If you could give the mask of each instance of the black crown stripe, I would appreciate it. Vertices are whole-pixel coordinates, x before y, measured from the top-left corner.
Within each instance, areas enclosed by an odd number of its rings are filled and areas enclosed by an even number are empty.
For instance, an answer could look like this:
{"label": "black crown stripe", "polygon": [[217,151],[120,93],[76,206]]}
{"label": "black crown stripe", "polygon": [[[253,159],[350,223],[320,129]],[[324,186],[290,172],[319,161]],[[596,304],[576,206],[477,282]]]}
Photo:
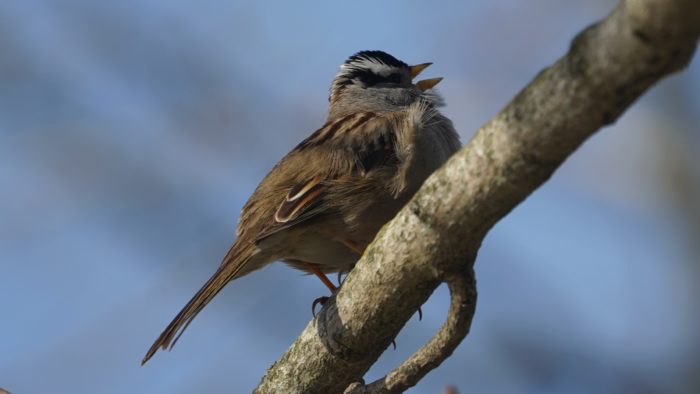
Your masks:
{"label": "black crown stripe", "polygon": [[385,52],[376,50],[364,50],[366,51],[361,51],[351,56],[346,60],[345,64],[349,65],[356,62],[364,60],[374,60],[389,66],[398,67],[408,67],[408,65]]}

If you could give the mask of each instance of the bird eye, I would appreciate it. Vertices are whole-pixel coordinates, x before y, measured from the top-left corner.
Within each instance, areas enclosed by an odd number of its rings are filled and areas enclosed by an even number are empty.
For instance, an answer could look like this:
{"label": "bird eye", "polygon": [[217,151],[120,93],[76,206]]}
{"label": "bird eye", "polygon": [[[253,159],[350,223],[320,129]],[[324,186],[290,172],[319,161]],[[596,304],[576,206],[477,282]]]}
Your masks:
{"label": "bird eye", "polygon": [[401,81],[401,75],[397,73],[393,73],[386,77],[386,81],[392,83],[400,83]]}
{"label": "bird eye", "polygon": [[375,85],[379,83],[383,82],[383,78],[373,73],[368,71],[363,71],[365,72],[358,73],[356,77],[358,79],[367,87]]}

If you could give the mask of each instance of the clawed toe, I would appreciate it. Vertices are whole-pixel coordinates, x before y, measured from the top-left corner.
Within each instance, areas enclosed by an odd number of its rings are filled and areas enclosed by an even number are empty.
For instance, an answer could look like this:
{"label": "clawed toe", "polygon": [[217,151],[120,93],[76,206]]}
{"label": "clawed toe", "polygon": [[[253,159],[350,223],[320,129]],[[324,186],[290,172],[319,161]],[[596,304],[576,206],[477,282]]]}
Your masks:
{"label": "clawed toe", "polygon": [[344,282],[345,278],[347,278],[347,276],[348,272],[340,271],[337,274],[338,287],[340,287]]}
{"label": "clawed toe", "polygon": [[316,306],[320,304],[322,306],[328,301],[329,297],[327,296],[323,296],[315,299],[312,304],[312,313],[313,317],[316,317],[316,312],[315,310]]}

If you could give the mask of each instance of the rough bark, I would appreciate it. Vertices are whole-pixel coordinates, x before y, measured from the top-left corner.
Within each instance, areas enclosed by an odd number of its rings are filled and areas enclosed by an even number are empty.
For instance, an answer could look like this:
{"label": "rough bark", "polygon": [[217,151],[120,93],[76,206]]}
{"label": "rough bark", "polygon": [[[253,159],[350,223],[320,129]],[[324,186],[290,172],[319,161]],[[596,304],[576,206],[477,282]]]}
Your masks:
{"label": "rough bark", "polygon": [[[472,268],[481,241],[492,226],[551,176],[566,158],[591,135],[600,128],[615,121],[642,93],[661,78],[686,66],[692,57],[700,34],[700,0],[627,0],[620,3],[606,19],[587,28],[574,39],[567,54],[542,72],[440,169],[430,177],[412,200],[378,235],[336,295],[327,302],[317,318],[311,321],[288,351],[267,372],[255,392],[262,393],[359,393],[400,392],[414,385],[427,373],[448,357],[468,332],[477,298]],[[365,385],[362,377],[408,320],[442,281],[448,283],[453,298],[447,320],[436,336],[400,366],[378,381]]]}

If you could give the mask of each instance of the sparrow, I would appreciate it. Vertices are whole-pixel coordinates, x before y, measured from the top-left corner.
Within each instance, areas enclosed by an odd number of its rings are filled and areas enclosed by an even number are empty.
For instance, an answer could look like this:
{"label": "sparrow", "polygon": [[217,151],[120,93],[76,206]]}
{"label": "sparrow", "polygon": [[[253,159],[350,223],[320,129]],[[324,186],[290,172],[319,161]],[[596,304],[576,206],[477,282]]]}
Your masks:
{"label": "sparrow", "polygon": [[443,78],[426,79],[414,83],[413,79],[433,63],[424,63],[411,66],[382,51],[361,51],[351,56],[342,64],[331,85],[327,120],[323,125],[284,156],[262,180],[242,209],[234,241],[217,270],[177,315],[157,339],[143,358],[142,365],[148,361],[159,348],[170,349],[196,316],[228,283],[276,261],[281,261],[297,269],[314,274],[333,292],[338,289],[325,275],[350,271],[382,226],[395,216],[417,191],[427,177],[445,162],[462,145],[451,121],[437,110],[443,105],[442,97],[433,89]]}

